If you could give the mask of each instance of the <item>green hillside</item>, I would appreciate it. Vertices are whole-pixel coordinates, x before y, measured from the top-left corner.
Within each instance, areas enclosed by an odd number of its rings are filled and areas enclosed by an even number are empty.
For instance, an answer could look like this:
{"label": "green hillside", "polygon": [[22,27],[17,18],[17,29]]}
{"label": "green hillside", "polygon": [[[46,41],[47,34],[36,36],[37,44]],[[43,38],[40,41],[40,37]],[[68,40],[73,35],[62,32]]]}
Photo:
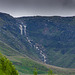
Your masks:
{"label": "green hillside", "polygon": [[10,61],[14,64],[16,68],[19,72],[20,75],[31,74],[33,74],[35,67],[37,70],[39,75],[40,74],[47,74],[50,68],[51,68],[54,74],[56,74],[61,75],[59,74],[63,75],[67,75],[65,74],[70,75],[74,75],[75,74],[75,70],[71,69],[67,69],[53,66],[49,65],[46,64],[41,62],[35,61],[28,57],[21,54],[6,44],[5,44],[1,42],[0,43],[0,52],[4,54],[9,60],[10,58]]}
{"label": "green hillside", "polygon": [[[74,23],[75,17],[66,18],[60,17],[42,17],[38,16],[34,17],[29,17],[15,18],[9,15],[10,14],[0,13],[0,52],[4,55],[14,64],[16,68],[19,72],[20,75],[29,74],[33,74],[35,67],[37,70],[39,75],[40,74],[47,74],[50,68],[51,68],[54,74],[57,75],[75,75],[75,69],[59,68],[62,67],[75,68],[75,59],[74,61],[75,55],[75,46],[74,48],[75,42],[75,27]],[[51,66],[51,65],[55,65],[55,66]],[[55,67],[57,66],[61,66],[59,67]]]}
{"label": "green hillside", "polygon": [[[71,68],[75,68],[75,59],[74,61],[75,55],[75,27],[74,20],[75,22],[75,17],[61,17],[57,16],[51,17],[44,17],[38,16],[30,17],[14,18],[8,14],[0,13],[0,40],[4,43],[8,45],[12,48],[24,55],[26,55],[31,58],[35,60],[35,59],[39,61],[43,61],[44,63],[44,57],[41,55],[44,54],[46,58],[46,63],[49,64],[61,67]],[[21,36],[20,24],[22,27],[22,33],[23,33]],[[24,27],[26,24],[26,35],[25,32]],[[38,46],[39,50],[36,49]],[[68,60],[65,62],[63,61]],[[42,53],[39,52],[43,51],[42,52]]]}
{"label": "green hillside", "polygon": [[20,73],[24,73],[27,74],[28,72],[28,74],[32,73],[32,75],[34,70],[36,67],[39,71],[37,72],[42,73],[46,73],[47,70],[48,72],[48,68],[45,67],[45,66],[38,63],[34,61],[25,55],[24,55],[12,48],[6,44],[0,41],[0,52],[2,53],[8,58],[12,61],[16,68]]}

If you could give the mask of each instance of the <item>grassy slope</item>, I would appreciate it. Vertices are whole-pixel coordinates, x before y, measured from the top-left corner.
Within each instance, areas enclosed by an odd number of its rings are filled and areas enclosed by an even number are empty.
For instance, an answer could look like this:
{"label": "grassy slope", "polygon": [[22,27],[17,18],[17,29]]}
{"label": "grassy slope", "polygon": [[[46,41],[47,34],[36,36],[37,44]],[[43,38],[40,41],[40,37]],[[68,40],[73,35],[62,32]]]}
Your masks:
{"label": "grassy slope", "polygon": [[7,58],[8,58],[13,62],[16,67],[17,70],[18,68],[19,72],[28,73],[33,73],[34,68],[38,68],[39,69],[39,73],[45,73],[46,70],[49,70],[47,68],[35,62],[26,56],[23,55],[18,52],[6,44],[0,41],[0,52],[3,54],[7,56]]}
{"label": "grassy slope", "polygon": [[[26,56],[24,56],[6,44],[0,41],[0,52],[7,56],[7,58],[9,58],[13,63],[18,71],[20,72],[20,75],[23,75],[23,74],[32,74],[34,70],[34,68],[37,68],[39,74],[43,73],[42,74],[44,74],[47,73],[48,70],[49,70],[50,67],[53,70],[54,73],[56,73],[60,75],[60,74],[62,75],[64,73],[64,75],[74,75],[75,74],[75,72],[74,72],[75,70],[72,70],[72,69],[64,69],[65,68],[55,67],[55,66],[48,65],[43,63],[39,63],[40,62],[35,61]],[[71,73],[72,73],[72,74]],[[73,73],[74,73],[74,74]]]}

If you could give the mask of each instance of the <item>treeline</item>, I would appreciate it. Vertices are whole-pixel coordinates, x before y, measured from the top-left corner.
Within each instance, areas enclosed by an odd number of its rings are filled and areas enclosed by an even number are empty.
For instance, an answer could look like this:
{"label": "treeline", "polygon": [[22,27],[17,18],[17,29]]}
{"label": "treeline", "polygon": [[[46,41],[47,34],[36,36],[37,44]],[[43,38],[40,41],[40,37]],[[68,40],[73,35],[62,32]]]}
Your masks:
{"label": "treeline", "polygon": [[18,72],[15,68],[13,64],[12,66],[12,63],[4,56],[0,53],[0,75],[18,75]]}

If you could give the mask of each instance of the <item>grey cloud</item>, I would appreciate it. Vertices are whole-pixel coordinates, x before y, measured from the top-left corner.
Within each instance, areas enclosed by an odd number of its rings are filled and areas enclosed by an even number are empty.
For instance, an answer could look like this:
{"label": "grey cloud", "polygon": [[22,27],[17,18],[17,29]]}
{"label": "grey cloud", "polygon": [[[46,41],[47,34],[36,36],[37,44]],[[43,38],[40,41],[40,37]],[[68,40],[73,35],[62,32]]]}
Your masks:
{"label": "grey cloud", "polygon": [[63,0],[63,6],[67,7],[68,8],[75,8],[75,0]]}
{"label": "grey cloud", "polygon": [[69,12],[68,15],[70,15],[75,14],[72,12],[75,12],[75,0],[0,0],[0,11],[9,13],[16,16],[17,14],[17,16],[22,14],[23,15],[30,15],[28,14],[33,15],[38,15],[36,14],[43,15],[64,15],[68,12]]}

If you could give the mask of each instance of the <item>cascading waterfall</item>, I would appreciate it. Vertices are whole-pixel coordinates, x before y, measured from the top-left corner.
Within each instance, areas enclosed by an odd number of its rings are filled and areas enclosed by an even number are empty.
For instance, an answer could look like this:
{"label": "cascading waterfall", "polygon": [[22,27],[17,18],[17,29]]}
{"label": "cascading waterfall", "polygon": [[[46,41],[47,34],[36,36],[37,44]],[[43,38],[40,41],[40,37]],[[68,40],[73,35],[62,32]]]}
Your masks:
{"label": "cascading waterfall", "polygon": [[23,28],[21,24],[20,27],[19,26],[21,33],[22,36],[23,34]]}
{"label": "cascading waterfall", "polygon": [[[41,49],[40,48],[40,47],[35,44],[37,43],[32,44],[34,43],[30,42],[34,40],[29,39],[29,38],[26,33],[27,26],[22,23],[24,22],[20,23],[23,24],[19,26],[21,27],[19,27],[21,32],[21,35],[25,34],[27,40],[31,47],[33,46],[35,49],[39,51],[39,53],[43,59],[43,62],[46,63],[46,56],[44,52],[43,51],[45,50]],[[42,48],[42,47],[41,46],[41,48]]]}
{"label": "cascading waterfall", "polygon": [[43,54],[43,50],[39,48],[39,47],[35,45],[34,48],[35,46],[36,50],[37,50],[41,53],[40,54],[43,58],[43,62],[46,63],[46,56],[44,52]]}

